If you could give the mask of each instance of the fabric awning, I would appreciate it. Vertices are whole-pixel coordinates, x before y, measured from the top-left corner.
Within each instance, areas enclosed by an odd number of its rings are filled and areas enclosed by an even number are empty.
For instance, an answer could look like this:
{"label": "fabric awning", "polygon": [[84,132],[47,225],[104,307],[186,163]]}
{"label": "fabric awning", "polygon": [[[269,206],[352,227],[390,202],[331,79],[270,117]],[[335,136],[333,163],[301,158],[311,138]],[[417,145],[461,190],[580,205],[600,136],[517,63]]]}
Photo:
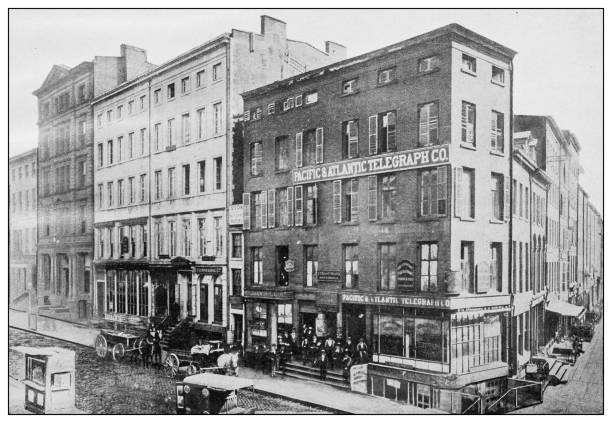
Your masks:
{"label": "fabric awning", "polygon": [[577,317],[581,316],[585,311],[584,307],[571,304],[563,301],[551,300],[546,306],[546,310],[555,313],[559,314],[564,316]]}

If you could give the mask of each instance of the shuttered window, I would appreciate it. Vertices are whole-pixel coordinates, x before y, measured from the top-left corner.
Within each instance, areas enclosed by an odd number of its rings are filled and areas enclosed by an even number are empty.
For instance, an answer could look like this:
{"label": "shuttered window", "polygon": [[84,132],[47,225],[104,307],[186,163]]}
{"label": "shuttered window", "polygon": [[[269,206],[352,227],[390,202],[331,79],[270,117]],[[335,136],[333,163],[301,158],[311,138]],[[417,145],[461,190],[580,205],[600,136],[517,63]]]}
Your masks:
{"label": "shuttered window", "polygon": [[369,145],[369,155],[373,155],[377,154],[378,150],[378,125],[377,115],[368,117],[369,137],[368,135]]}
{"label": "shuttered window", "polygon": [[312,184],[304,186],[305,191],[304,195],[305,209],[305,225],[317,225],[318,201],[318,188],[316,184]]}
{"label": "shuttered window", "polygon": [[276,216],[275,209],[276,202],[275,199],[275,193],[276,193],[274,189],[270,189],[272,190],[268,190],[268,209],[267,213],[268,217],[268,228],[273,228],[276,226],[275,217]]}
{"label": "shuttered window", "polygon": [[316,158],[315,160],[317,164],[323,163],[324,161],[323,155],[324,149],[324,133],[323,128],[317,128],[316,131],[316,155],[315,153]]}
{"label": "shuttered window", "polygon": [[377,192],[378,178],[376,175],[368,176],[368,220],[373,221],[377,219]]}
{"label": "shuttered window", "polygon": [[424,146],[434,144],[438,144],[439,141],[438,134],[439,121],[438,102],[431,102],[418,106],[419,132],[419,145]]}
{"label": "shuttered window", "polygon": [[303,191],[302,186],[297,186],[294,188],[295,200],[295,226],[303,226]]}
{"label": "shuttered window", "polygon": [[475,144],[475,128],[476,110],[475,105],[467,102],[462,102],[462,117],[461,121],[462,125],[462,142],[473,145]]}
{"label": "shuttered window", "polygon": [[332,182],[333,192],[333,217],[334,223],[342,223],[342,181],[337,180]]}
{"label": "shuttered window", "polygon": [[288,187],[287,190],[287,208],[288,226],[293,226],[294,224],[294,209],[293,205],[294,197],[294,188],[292,187]]}
{"label": "shuttered window", "polygon": [[446,167],[442,166],[434,169],[420,172],[420,194],[421,216],[441,216],[446,214],[447,204],[447,171]]}
{"label": "shuttered window", "polygon": [[295,153],[296,167],[302,167],[303,165],[303,133],[299,131],[296,135],[295,144],[295,149],[296,149]]}
{"label": "shuttered window", "polygon": [[248,230],[252,229],[251,228],[251,208],[250,193],[243,193],[243,229]]}
{"label": "shuttered window", "polygon": [[396,150],[396,111],[390,111],[382,114],[379,119],[381,123],[380,134],[380,150],[382,153],[391,152]]}
{"label": "shuttered window", "polygon": [[261,228],[267,228],[267,191],[262,191],[260,194],[260,199],[261,219]]}
{"label": "shuttered window", "polygon": [[503,216],[505,221],[509,221],[510,209],[510,178],[506,176],[504,178],[504,195]]}
{"label": "shuttered window", "polygon": [[358,120],[351,120],[349,121],[343,122],[342,126],[343,136],[343,152],[345,158],[353,158],[358,156]]}

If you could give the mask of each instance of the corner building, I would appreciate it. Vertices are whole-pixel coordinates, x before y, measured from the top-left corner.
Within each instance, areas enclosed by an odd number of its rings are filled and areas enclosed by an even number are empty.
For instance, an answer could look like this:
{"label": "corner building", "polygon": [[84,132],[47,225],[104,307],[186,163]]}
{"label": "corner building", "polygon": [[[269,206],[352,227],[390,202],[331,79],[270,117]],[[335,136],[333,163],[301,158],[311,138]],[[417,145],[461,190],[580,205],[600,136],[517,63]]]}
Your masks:
{"label": "corner building", "polygon": [[176,307],[180,318],[189,318],[210,338],[233,340],[242,338],[243,303],[228,301],[236,289],[241,296],[242,266],[242,235],[239,226],[229,227],[228,206],[233,190],[233,174],[228,163],[232,163],[232,117],[243,113],[240,92],[343,58],[346,49],[328,41],[325,53],[304,42],[286,39],[286,23],[267,16],[261,16],[261,34],[237,30],[222,34],[99,96],[92,102],[95,121],[95,277],[96,313],[108,320],[142,325],[150,317],[162,319]]}
{"label": "corner building", "polygon": [[492,399],[503,389],[508,369],[510,295],[508,277],[512,91],[512,51],[455,23],[393,45],[244,93],[245,108],[243,221],[245,250],[246,347],[275,343],[279,333],[312,324],[317,334],[366,339],[372,362],[368,365],[367,392],[417,406],[459,412],[480,393]]}

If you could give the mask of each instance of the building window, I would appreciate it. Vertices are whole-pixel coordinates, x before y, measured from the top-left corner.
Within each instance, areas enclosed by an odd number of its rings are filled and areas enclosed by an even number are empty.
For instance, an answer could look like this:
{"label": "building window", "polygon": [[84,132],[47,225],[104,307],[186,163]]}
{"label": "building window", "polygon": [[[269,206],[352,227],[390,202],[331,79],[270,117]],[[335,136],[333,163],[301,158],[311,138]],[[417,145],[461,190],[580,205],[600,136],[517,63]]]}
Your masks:
{"label": "building window", "polygon": [[197,111],[198,119],[198,139],[203,139],[205,136],[205,122],[206,124],[205,117],[205,108],[202,108]]}
{"label": "building window", "polygon": [[294,106],[294,98],[292,97],[288,97],[283,103],[283,111],[286,111],[292,109]]}
{"label": "building window", "polygon": [[342,94],[347,95],[353,94],[358,92],[359,91],[358,86],[358,78],[354,78],[344,81],[342,84]]}
{"label": "building window", "polygon": [[221,73],[221,63],[216,63],[218,64],[213,65],[212,70],[212,81],[216,81],[220,80],[222,76]]}
{"label": "building window", "polygon": [[421,291],[427,292],[432,291],[436,291],[438,282],[438,275],[437,271],[438,263],[438,246],[437,242],[420,243],[420,273],[421,277],[420,281]]}
{"label": "building window", "polygon": [[215,190],[221,190],[222,188],[222,158],[217,156],[214,160],[215,182]]}
{"label": "building window", "polygon": [[190,141],[190,116],[188,113],[182,115],[182,140],[183,144],[188,144]]}
{"label": "building window", "polygon": [[262,143],[263,142],[260,141],[251,143],[250,147],[251,169],[251,176],[259,176],[262,174],[263,148]]}
{"label": "building window", "polygon": [[222,133],[223,125],[222,126],[223,121],[222,110],[222,102],[221,104],[220,102],[213,105],[214,117],[214,133],[217,135]]}
{"label": "building window", "polygon": [[132,159],[134,154],[134,148],[133,144],[134,138],[134,133],[132,132],[128,134],[128,154],[127,154],[129,159]]}
{"label": "building window", "polygon": [[123,155],[124,149],[123,136],[119,136],[117,140],[118,141],[117,146],[117,150],[118,162],[120,162],[124,159]]}
{"label": "building window", "polygon": [[196,87],[199,88],[204,86],[205,84],[205,70],[201,70],[196,73]]}
{"label": "building window", "polygon": [[132,100],[128,102],[128,113],[130,116],[133,112],[134,101]]}
{"label": "building window", "polygon": [[191,165],[187,164],[182,166],[183,180],[183,195],[190,195],[190,166]]}
{"label": "building window", "polygon": [[87,126],[86,121],[80,121],[79,124],[79,129],[78,136],[81,147],[85,144],[87,133]]}
{"label": "building window", "polygon": [[359,274],[358,245],[347,245],[343,245],[344,276],[344,288],[357,288],[359,280]]}
{"label": "building window", "polygon": [[107,205],[108,207],[112,207],[113,205],[113,194],[114,186],[113,182],[108,182],[107,185]]}
{"label": "building window", "polygon": [[[310,184],[308,185],[304,185],[304,224],[309,225],[317,225],[318,199],[318,188],[316,184]],[[297,202],[296,204],[296,212],[297,210]]]}
{"label": "building window", "polygon": [[200,161],[199,163],[198,161],[199,177],[199,183],[198,181],[199,188],[199,192],[201,193],[205,192],[206,183],[206,162],[204,161]]}
{"label": "building window", "polygon": [[438,101],[423,104],[418,106],[419,134],[419,145],[425,146],[439,143],[439,112]]}
{"label": "building window", "polygon": [[462,104],[462,116],[461,120],[462,128],[462,136],[461,140],[465,143],[471,145],[475,145],[475,136],[476,112],[475,105],[464,101]]}
{"label": "building window", "polygon": [[388,111],[390,112],[385,112],[378,115],[378,122],[380,123],[379,134],[379,151],[382,153],[391,152],[396,150],[396,111]]}
{"label": "building window", "polygon": [[429,170],[420,172],[420,206],[421,216],[442,216],[446,214],[447,204],[447,168],[443,166]]}
{"label": "building window", "polygon": [[379,85],[386,84],[390,83],[394,81],[396,77],[396,70],[395,66],[390,68],[384,69],[379,71],[377,80]]}
{"label": "building window", "polygon": [[276,208],[278,215],[278,221],[280,227],[285,227],[289,226],[289,211],[288,213],[289,208],[288,189],[286,188],[282,188],[277,191],[276,196],[276,202],[277,200]]}
{"label": "building window", "polygon": [[474,282],[475,278],[474,271],[474,242],[470,241],[462,241],[461,244],[460,259],[461,257],[461,289],[466,292],[475,293],[475,289]]}
{"label": "building window", "polygon": [[458,169],[457,183],[458,189],[456,190],[457,194],[456,202],[458,202],[458,217],[471,219],[475,218],[475,170],[473,169],[463,167]]}
{"label": "building window", "polygon": [[262,247],[254,247],[251,249],[252,263],[252,284],[257,285],[262,285],[263,281],[263,264]]}
{"label": "building window", "polygon": [[113,163],[113,140],[109,140],[107,143],[107,163],[110,165],[114,164]]}
{"label": "building window", "polygon": [[289,257],[289,251],[288,246],[276,246],[277,269],[276,273],[278,286],[288,286],[289,282],[289,274],[286,269],[286,263]]}
{"label": "building window", "polygon": [[266,209],[267,201],[264,195],[265,191],[261,192],[252,192],[253,202],[253,211],[252,215],[253,221],[251,226],[256,230],[260,229],[268,225],[263,225],[263,220],[264,212]]}
{"label": "building window", "polygon": [[183,254],[187,257],[191,256],[192,237],[191,230],[191,220],[188,218],[184,219],[183,220]]}
{"label": "building window", "polygon": [[110,122],[112,119],[112,110],[108,110],[106,113],[107,117],[107,122]]}
{"label": "building window", "polygon": [[190,79],[189,77],[185,77],[181,79],[181,90],[182,94],[185,94],[189,92],[190,90]]}
{"label": "building window", "polygon": [[86,206],[82,205],[79,208],[79,215],[80,229],[80,233],[82,234],[86,233],[87,226],[86,211]]}
{"label": "building window", "polygon": [[505,84],[505,71],[502,69],[495,66],[492,66],[492,72],[491,81],[498,84],[503,85]]}
{"label": "building window", "polygon": [[154,91],[154,102],[155,104],[159,104],[160,102],[161,93],[161,89],[158,89]]}
{"label": "building window", "polygon": [[305,286],[310,287],[317,285],[318,259],[318,247],[315,245],[304,246],[305,274]]}
{"label": "building window", "polygon": [[199,250],[199,256],[203,256],[207,255],[207,234],[206,219],[202,218],[198,218],[198,234],[199,244],[198,242]]}
{"label": "building window", "polygon": [[176,84],[172,83],[167,86],[167,98],[169,99],[173,99],[175,96],[175,85]]}
{"label": "building window", "polygon": [[358,193],[359,181],[356,177],[355,179],[342,180],[342,200],[343,204],[342,219],[343,222],[351,222],[356,223],[359,219],[359,208]]}
{"label": "building window", "polygon": [[128,196],[129,204],[133,204],[135,200],[135,188],[134,184],[135,182],[135,178],[133,177],[129,177],[128,180]]}
{"label": "building window", "polygon": [[118,191],[118,205],[121,206],[124,204],[124,192],[123,179],[120,179],[119,178],[117,187]]}
{"label": "building window", "polygon": [[80,161],[77,166],[78,172],[78,182],[77,180],[78,187],[84,187],[86,183],[87,173],[87,166],[86,161]]}
{"label": "building window", "polygon": [[171,146],[170,147],[175,145],[174,130],[174,123],[175,119],[169,119],[168,122],[167,126],[168,134],[168,141],[167,146]]}
{"label": "building window", "polygon": [[233,233],[231,234],[232,244],[232,258],[242,258],[242,234],[240,233]]}
{"label": "building window", "polygon": [[220,257],[224,256],[224,243],[222,223],[222,217],[214,217],[213,222],[214,226],[215,246],[215,256]]}
{"label": "building window", "polygon": [[146,145],[146,129],[144,128],[143,127],[140,131],[140,155],[143,156],[147,150]]}
{"label": "building window", "polygon": [[159,170],[155,172],[155,199],[159,201],[162,197],[162,172],[163,171]]}
{"label": "building window", "polygon": [[523,333],[524,329],[524,314],[522,314],[517,317],[517,350],[518,354],[523,354],[524,341],[524,337]]}
{"label": "building window", "polygon": [[282,136],[275,139],[275,164],[276,170],[280,171],[284,171],[289,169],[289,138],[286,136]]}
{"label": "building window", "polygon": [[359,133],[358,122],[360,122],[356,119],[354,120],[346,121],[342,123],[343,149],[343,158],[351,158],[358,157],[359,153]]}
{"label": "building window", "polygon": [[276,106],[276,104],[274,103],[269,103],[268,106],[267,111],[268,109],[268,115],[272,115],[275,114]]}
{"label": "building window", "polygon": [[418,72],[421,73],[429,72],[435,70],[439,68],[439,57],[437,56],[429,56],[431,57],[427,57],[419,59],[418,64]]}
{"label": "building window", "polygon": [[504,150],[504,115],[501,113],[495,111],[491,111],[491,149],[496,151],[503,152]]}
{"label": "building window", "polygon": [[379,258],[379,288],[382,290],[393,290],[397,288],[396,279],[396,269],[397,265],[396,254],[396,244],[379,244],[378,252]]}
{"label": "building window", "polygon": [[121,105],[120,104],[117,108],[117,119],[121,119],[122,118],[122,114],[123,106]]}
{"label": "building window", "polygon": [[168,171],[168,198],[174,198],[175,196],[175,168],[169,168]]}
{"label": "building window", "polygon": [[504,207],[504,176],[500,174],[495,173],[491,173],[491,189],[492,203],[493,219],[500,221],[504,219],[503,211]]}
{"label": "building window", "polygon": [[176,228],[176,222],[172,220],[168,220],[169,238],[169,255],[172,257],[176,256],[177,237]]}
{"label": "building window", "polygon": [[140,177],[140,202],[145,202],[146,198],[146,174],[141,174]]}
{"label": "building window", "polygon": [[157,123],[154,128],[155,148],[156,151],[160,151],[161,147],[161,123]]}
{"label": "building window", "polygon": [[462,54],[462,70],[467,72],[470,73],[475,74],[476,72],[476,59],[473,57],[466,54]]}
{"label": "building window", "polygon": [[495,242],[490,245],[491,258],[490,265],[490,284],[489,288],[492,290],[502,291],[502,262],[503,258],[502,253],[502,243]]}
{"label": "building window", "polygon": [[303,96],[305,97],[304,102],[307,105],[315,103],[318,101],[318,94],[316,91],[314,92],[307,93]]}
{"label": "building window", "polygon": [[397,204],[397,174],[388,174],[386,175],[379,176],[380,194],[380,215],[383,220],[392,220],[396,218]]}
{"label": "building window", "polygon": [[140,109],[142,112],[145,108],[145,100],[146,96],[142,95],[144,96],[141,96],[139,100],[140,100]]}
{"label": "building window", "polygon": [[103,184],[98,184],[98,207],[99,209],[103,208]]}

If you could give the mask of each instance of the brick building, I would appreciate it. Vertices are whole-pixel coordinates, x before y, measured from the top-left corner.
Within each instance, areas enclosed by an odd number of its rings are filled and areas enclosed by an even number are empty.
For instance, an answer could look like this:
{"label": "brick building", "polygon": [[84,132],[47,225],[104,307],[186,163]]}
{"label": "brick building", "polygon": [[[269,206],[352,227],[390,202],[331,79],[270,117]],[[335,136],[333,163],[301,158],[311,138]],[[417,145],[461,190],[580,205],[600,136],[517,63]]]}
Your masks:
{"label": "brick building", "polygon": [[210,337],[242,338],[243,307],[241,302],[228,303],[229,295],[240,294],[242,275],[242,229],[228,222],[230,198],[233,192],[232,153],[232,119],[243,112],[240,92],[344,58],[345,49],[328,41],[325,53],[304,42],[287,39],[285,22],[262,15],[260,34],[234,29],[178,56],[142,75],[98,96],[94,101],[95,130],[95,305],[96,313],[109,319],[139,324],[149,317],[167,316],[175,306],[181,318],[192,317],[198,329],[209,332]]}
{"label": "brick building", "polygon": [[603,264],[602,260],[603,232],[601,216],[589,200],[589,196],[583,187],[579,185],[577,196],[577,213],[578,217],[577,228],[577,265],[575,277],[577,281],[575,303],[584,307],[590,311],[599,311],[603,298]]}
{"label": "brick building", "polygon": [[24,153],[11,157],[9,161],[10,214],[9,218],[10,240],[9,303],[19,302],[21,296],[26,292],[36,293],[37,282],[36,277],[36,257],[37,235],[36,227],[37,199],[36,189],[37,183],[37,150],[35,148]]}
{"label": "brick building", "polygon": [[535,355],[539,355],[540,348],[549,342],[544,333],[545,321],[546,277],[546,209],[548,190],[551,180],[545,172],[537,166],[536,156],[538,140],[528,131],[514,133],[512,196],[512,269],[511,292],[513,296],[513,307],[510,350],[511,354],[511,368],[514,373],[524,377],[525,364]]}
{"label": "brick building", "polygon": [[33,93],[38,99],[39,120],[38,177],[38,259],[39,267],[37,289],[38,302],[40,306],[56,307],[74,317],[84,317],[91,313],[92,288],[93,226],[93,117],[91,111],[91,99],[141,72],[150,66],[137,49],[122,44],[120,57],[95,57],[93,61],[86,61],[72,68],[62,65],[54,65],[40,88]]}
{"label": "brick building", "polygon": [[275,343],[279,333],[314,326],[316,334],[366,339],[373,361],[368,367],[367,392],[423,407],[459,412],[463,403],[454,396],[460,391],[469,405],[477,392],[487,397],[501,391],[508,373],[510,321],[509,248],[511,135],[513,51],[458,25],[453,24],[393,45],[244,93],[243,195],[245,263],[246,347]]}

